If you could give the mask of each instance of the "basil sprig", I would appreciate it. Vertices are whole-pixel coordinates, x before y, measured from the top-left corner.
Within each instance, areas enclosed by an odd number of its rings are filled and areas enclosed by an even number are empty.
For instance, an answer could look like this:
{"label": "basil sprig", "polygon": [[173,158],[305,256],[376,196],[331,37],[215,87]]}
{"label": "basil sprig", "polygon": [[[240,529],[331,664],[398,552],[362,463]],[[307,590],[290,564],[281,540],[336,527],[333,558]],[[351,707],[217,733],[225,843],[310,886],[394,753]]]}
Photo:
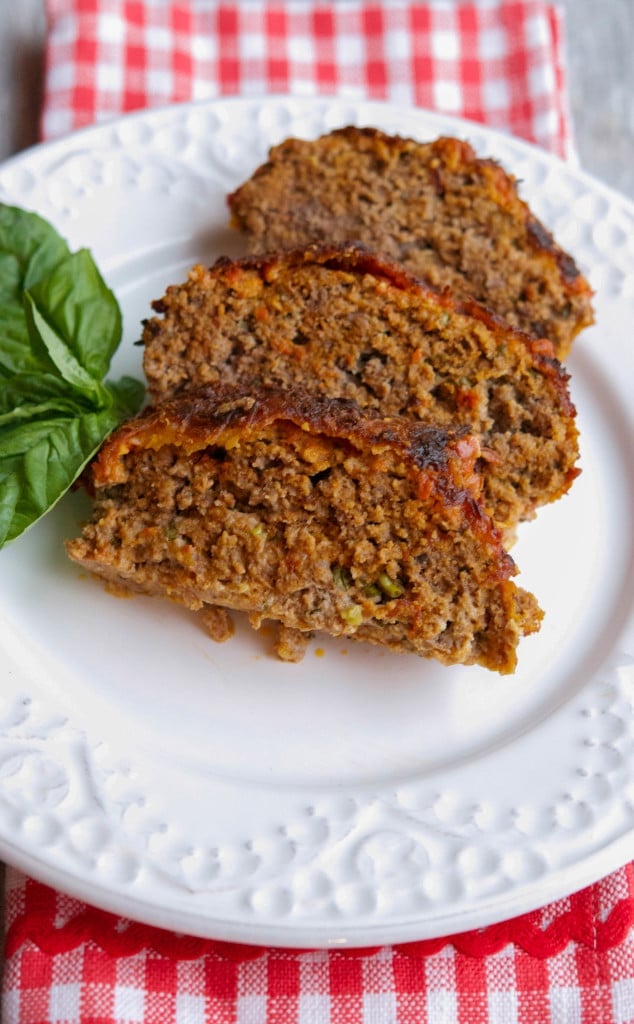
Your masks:
{"label": "basil sprig", "polygon": [[34,213],[0,203],[0,547],[21,534],[51,508],[71,486],[108,434],[123,420],[135,414],[144,399],[143,383],[125,376],[116,383],[105,379],[112,357],[121,340],[122,320],[117,300],[103,280],[88,249],[73,253],[51,225]]}

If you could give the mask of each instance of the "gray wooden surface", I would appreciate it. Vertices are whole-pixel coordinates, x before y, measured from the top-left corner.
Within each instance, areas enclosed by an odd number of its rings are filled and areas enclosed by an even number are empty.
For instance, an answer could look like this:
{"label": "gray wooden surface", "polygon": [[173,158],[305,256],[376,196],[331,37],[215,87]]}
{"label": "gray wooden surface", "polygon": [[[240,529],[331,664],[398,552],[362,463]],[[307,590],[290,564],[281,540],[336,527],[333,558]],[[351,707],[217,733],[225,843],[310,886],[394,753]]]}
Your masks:
{"label": "gray wooden surface", "polygon": [[[581,166],[601,180],[634,199],[634,0],[561,0],[566,16],[567,55],[571,112]],[[43,75],[43,43],[45,31],[43,0],[0,0],[0,161],[36,142]]]}

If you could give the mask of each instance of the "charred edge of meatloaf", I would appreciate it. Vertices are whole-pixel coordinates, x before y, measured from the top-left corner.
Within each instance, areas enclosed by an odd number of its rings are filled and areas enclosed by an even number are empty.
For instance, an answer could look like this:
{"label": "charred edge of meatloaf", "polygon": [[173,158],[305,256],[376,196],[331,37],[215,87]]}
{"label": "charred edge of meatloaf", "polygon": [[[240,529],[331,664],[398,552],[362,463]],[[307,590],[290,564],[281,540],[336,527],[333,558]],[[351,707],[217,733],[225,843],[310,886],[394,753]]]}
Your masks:
{"label": "charred edge of meatloaf", "polygon": [[481,434],[493,457],[482,466],[487,510],[505,530],[512,531],[520,520],[532,518],[537,508],[564,495],[578,474],[574,464],[579,452],[574,409],[568,390],[568,377],[547,339],[535,339],[511,327],[472,300],[457,301],[448,294],[437,294],[397,267],[357,247],[308,246],[304,249],[237,260],[220,259],[210,270],[196,266],[183,286],[171,286],[154,308],[164,315],[147,321],[143,332],[145,373],[153,400],[208,381],[247,378],[258,384],[293,387],[301,384],[330,395],[350,398],[385,415],[405,415],[444,426],[458,422]]}
{"label": "charred edge of meatloaf", "polygon": [[[570,254],[564,251],[519,196],[516,181],[495,160],[478,158],[469,143],[446,136],[425,144],[372,129],[347,127],[310,142],[292,138],[271,149],[268,161],[228,198],[234,226],[245,233],[252,249],[289,248],[311,240],[362,240],[437,283],[471,294],[532,334],[552,336],[560,358],[566,358],[575,335],[594,320],[591,302],[592,290]],[[473,266],[461,253],[461,244],[454,253],[450,239],[457,227],[461,236],[474,226],[479,235],[485,228],[484,206],[488,203],[492,220],[481,241],[482,251]],[[495,256],[499,238],[509,245],[508,254]],[[433,212],[417,208],[426,195],[425,204],[435,195]],[[523,252],[533,268],[517,262]],[[413,183],[421,183],[414,194]]]}
{"label": "charred edge of meatloaf", "polygon": [[[554,258],[565,282],[574,289],[590,293],[590,289],[573,257],[562,249],[553,236],[533,213],[527,203],[520,197],[516,178],[503,167],[500,162],[490,158],[479,157],[467,141],[447,136],[442,136],[428,144],[431,154],[451,171],[461,171],[464,175],[486,173],[494,187],[491,196],[505,209],[525,225],[528,239],[535,248]],[[393,149],[397,153],[410,146],[420,148],[420,142],[396,135],[391,137],[377,129],[349,126],[334,130],[332,134],[353,142],[362,135],[374,145],[378,142]]]}
{"label": "charred edge of meatloaf", "polygon": [[[522,342],[542,360],[547,357],[552,363],[551,372],[559,375],[564,383],[570,378],[556,357],[553,343],[546,337],[538,337],[511,325],[494,311],[470,296],[457,296],[447,289],[438,289],[409,271],[398,263],[374,251],[361,243],[353,241],[335,245],[316,242],[281,251],[259,253],[236,259],[220,256],[209,269],[210,274],[225,282],[228,288],[238,284],[244,272],[253,271],[258,273],[265,284],[275,284],[281,274],[303,266],[319,265],[331,270],[359,275],[367,274],[401,291],[419,295],[438,305],[449,314],[453,313],[473,318],[493,332]],[[167,312],[168,304],[164,297],[151,302],[152,309],[159,314]],[[148,319],[146,335],[149,341],[157,328],[156,322]],[[167,293],[178,291],[179,286],[170,286]]]}
{"label": "charred edge of meatloaf", "polygon": [[[467,175],[485,175],[492,185],[491,198],[526,227],[527,238],[536,250],[541,250],[555,261],[565,282],[575,290],[591,294],[590,286],[583,276],[573,257],[556,242],[552,234],[533,213],[528,204],[520,197],[516,178],[494,159],[479,157],[466,140],[445,136],[423,143],[397,134],[389,135],[378,129],[370,127],[345,126],[322,136],[313,142],[291,138],[271,148],[269,159],[256,169],[250,181],[266,176],[275,163],[283,164],[287,153],[291,153],[298,147],[315,147],[331,139],[341,139],[354,147],[377,152],[377,169],[380,169],[380,154],[384,151],[384,170],[394,156],[407,149],[426,154],[432,170],[438,170],[441,165],[453,172],[461,172]],[[239,210],[239,200],[245,186],[241,186],[228,195],[227,202],[240,227],[244,226]],[[438,188],[443,189],[439,179]],[[434,168],[434,157],[438,162]]]}
{"label": "charred edge of meatloaf", "polygon": [[[334,245],[312,243],[298,248],[270,253],[264,253],[236,259],[220,256],[209,269],[194,267],[194,277],[199,270],[231,289],[239,287],[245,273],[252,271],[258,274],[265,285],[274,285],[281,275],[302,267],[319,266],[342,274],[369,275],[389,286],[432,303],[449,315],[455,314],[476,320],[498,337],[499,344],[517,343],[529,349],[540,369],[554,380],[570,415],[576,414],[568,393],[569,374],[556,357],[553,343],[546,337],[538,338],[509,324],[493,311],[469,296],[457,297],[447,290],[434,288],[399,265],[357,243]],[[164,296],[151,302],[152,309],[159,314],[165,314],[172,310],[172,298],[176,297],[175,306],[181,305],[177,297],[183,288],[188,288],[184,285],[171,285]],[[155,318],[144,320],[142,341],[147,348],[164,327],[162,321]]]}
{"label": "charred edge of meatloaf", "polygon": [[498,533],[478,506],[479,478],[473,465],[480,452],[480,442],[464,428],[451,431],[415,422],[403,417],[382,417],[363,411],[355,401],[315,394],[301,388],[250,387],[246,380],[224,384],[220,383],[191,388],[172,399],[146,409],[136,417],[123,424],[107,441],[92,464],[92,479],[95,486],[118,482],[122,458],[137,447],[158,448],[169,444],[178,445],[190,453],[214,445],[225,449],[247,434],[256,433],[279,421],[293,424],[308,434],[346,441],[362,450],[374,447],[384,452],[400,453],[419,472],[434,472],[434,488],[448,504],[464,505],[467,517],[499,539]]}
{"label": "charred edge of meatloaf", "polygon": [[239,609],[304,632],[319,630],[436,658],[445,663],[478,663],[503,673],[514,671],[518,638],[537,629],[542,615],[533,597],[518,589],[510,578],[516,570],[496,531],[475,501],[473,466],[479,442],[468,436],[450,438],[443,432],[405,421],[370,418],[348,403],[266,390],[251,392],[222,386],[183,396],[122,426],[105,445],[94,464],[95,514],[79,539],[67,545],[69,556],[102,577],[151,593],[166,595],[194,609],[206,603]]}

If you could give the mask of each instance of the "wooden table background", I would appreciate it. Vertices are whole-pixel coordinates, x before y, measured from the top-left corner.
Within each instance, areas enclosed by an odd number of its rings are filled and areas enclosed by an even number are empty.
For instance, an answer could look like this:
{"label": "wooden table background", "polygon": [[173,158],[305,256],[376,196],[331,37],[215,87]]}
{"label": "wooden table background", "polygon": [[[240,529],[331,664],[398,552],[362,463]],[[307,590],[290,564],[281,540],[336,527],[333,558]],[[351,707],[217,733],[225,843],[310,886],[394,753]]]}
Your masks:
{"label": "wooden table background", "polygon": [[[596,177],[634,199],[634,0],[560,0],[566,16],[567,55],[571,110],[580,165]],[[44,0],[0,0],[0,161],[37,142],[39,113],[42,91],[45,27]],[[0,943],[2,918],[2,868],[0,864]]]}

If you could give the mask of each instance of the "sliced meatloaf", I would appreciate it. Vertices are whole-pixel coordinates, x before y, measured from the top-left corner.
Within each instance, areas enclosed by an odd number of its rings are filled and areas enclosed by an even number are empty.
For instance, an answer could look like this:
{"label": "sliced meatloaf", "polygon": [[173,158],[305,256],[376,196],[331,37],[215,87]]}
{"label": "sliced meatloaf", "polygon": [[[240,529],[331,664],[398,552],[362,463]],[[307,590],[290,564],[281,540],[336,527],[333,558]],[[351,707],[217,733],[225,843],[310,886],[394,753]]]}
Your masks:
{"label": "sliced meatloaf", "polygon": [[228,198],[234,225],[247,234],[251,253],[297,247],[315,241],[338,242],[358,241],[396,261],[435,286],[451,288],[456,294],[473,296],[512,324],[533,335],[552,339],[558,359],[566,358],[576,333],[592,322],[591,290],[571,256],[564,252],[518,194],[517,182],[495,161],[478,158],[467,142],[445,137],[426,143],[388,135],[375,129],[348,127],[310,141],[292,138],[271,149],[268,161]]}
{"label": "sliced meatloaf", "polygon": [[90,487],[95,500],[92,520],[66,548],[72,559],[116,586],[169,597],[194,610],[210,605],[246,611],[255,625],[268,618],[295,632],[324,631],[455,664],[479,664],[506,674],[515,668],[518,638],[537,629],[542,615],[534,598],[513,583],[514,563],[502,547],[499,534],[477,502],[478,478],[473,469],[479,450],[479,440],[463,432],[451,434],[401,418],[381,418],[364,413],[352,402],[315,397],[298,391],[209,385],[157,406],[123,426],[107,441],[92,466]]}
{"label": "sliced meatloaf", "polygon": [[358,249],[312,248],[242,261],[221,260],[212,268],[195,267],[184,284],[170,287],[164,297],[152,305],[159,314],[144,326],[144,368],[154,401],[196,384],[241,379],[279,387],[304,385],[329,396],[349,398],[384,415],[407,415],[440,427],[462,425],[483,437],[483,451],[479,467],[484,479],[483,505],[503,530],[513,530],[519,520],[532,517],[536,508],[563,495],[576,475],[577,431],[565,375],[548,341],[537,341],[519,333],[470,300],[460,303],[421,285],[402,270]]}

